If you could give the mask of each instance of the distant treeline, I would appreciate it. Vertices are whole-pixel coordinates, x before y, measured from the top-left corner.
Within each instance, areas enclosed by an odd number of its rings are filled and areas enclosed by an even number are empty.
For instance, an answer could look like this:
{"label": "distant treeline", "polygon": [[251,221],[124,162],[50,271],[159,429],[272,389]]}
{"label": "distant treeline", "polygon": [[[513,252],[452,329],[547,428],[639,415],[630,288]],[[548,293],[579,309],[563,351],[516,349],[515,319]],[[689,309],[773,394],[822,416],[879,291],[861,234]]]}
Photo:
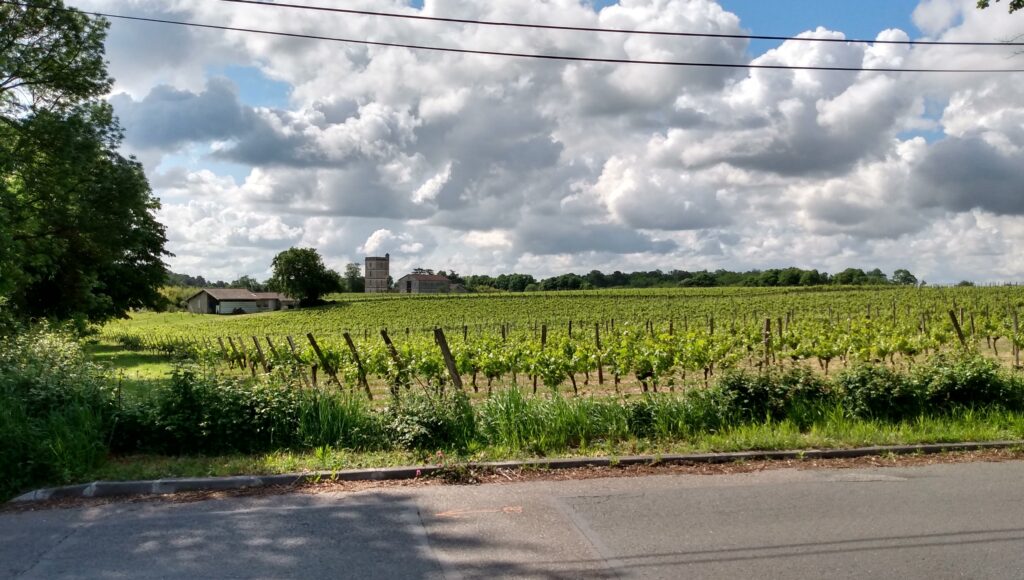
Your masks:
{"label": "distant treeline", "polygon": [[489,288],[508,291],[557,290],[576,290],[606,288],[699,287],[735,287],[739,286],[758,287],[844,285],[917,285],[919,280],[906,269],[896,270],[891,277],[877,268],[867,272],[857,268],[850,268],[835,274],[791,267],[782,269],[753,270],[744,272],[736,272],[725,270],[691,272],[680,270],[665,272],[660,270],[625,273],[618,271],[608,274],[595,270],[583,275],[571,273],[539,280],[528,274],[503,274],[495,277],[487,276],[471,276],[461,277],[453,273],[437,272],[446,275],[455,282],[463,283],[469,289],[483,290]]}
{"label": "distant treeline", "polygon": [[[614,288],[701,287],[773,287],[841,285],[918,285],[918,279],[906,269],[898,269],[890,276],[877,268],[866,272],[857,268],[849,268],[835,274],[792,267],[781,269],[753,270],[743,272],[735,272],[722,269],[714,271],[703,270],[694,272],[679,270],[664,272],[660,270],[625,273],[618,271],[606,274],[596,269],[584,275],[570,273],[538,280],[533,275],[514,273],[495,276],[477,275],[462,276],[453,271],[440,270],[435,273],[448,277],[453,283],[462,284],[470,292],[504,291],[517,292]],[[248,276],[243,276],[231,282],[209,281],[201,276],[171,273],[166,284],[170,286],[221,288],[246,288],[252,291],[265,291],[269,284],[260,282]],[[362,291],[362,278],[351,264],[346,272],[347,291]],[[434,273],[434,270],[416,269],[420,273]]]}

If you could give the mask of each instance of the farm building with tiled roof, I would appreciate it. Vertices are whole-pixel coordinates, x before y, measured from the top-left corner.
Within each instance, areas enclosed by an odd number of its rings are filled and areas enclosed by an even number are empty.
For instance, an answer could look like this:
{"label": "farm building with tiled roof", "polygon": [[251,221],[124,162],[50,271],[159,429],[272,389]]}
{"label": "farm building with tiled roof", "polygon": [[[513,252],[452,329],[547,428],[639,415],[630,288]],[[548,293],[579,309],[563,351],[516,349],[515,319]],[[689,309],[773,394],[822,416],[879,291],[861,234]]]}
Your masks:
{"label": "farm building with tiled roof", "polygon": [[282,294],[274,292],[252,292],[246,289],[224,288],[205,288],[188,298],[187,303],[189,312],[200,314],[237,314],[261,312],[295,308],[298,301]]}

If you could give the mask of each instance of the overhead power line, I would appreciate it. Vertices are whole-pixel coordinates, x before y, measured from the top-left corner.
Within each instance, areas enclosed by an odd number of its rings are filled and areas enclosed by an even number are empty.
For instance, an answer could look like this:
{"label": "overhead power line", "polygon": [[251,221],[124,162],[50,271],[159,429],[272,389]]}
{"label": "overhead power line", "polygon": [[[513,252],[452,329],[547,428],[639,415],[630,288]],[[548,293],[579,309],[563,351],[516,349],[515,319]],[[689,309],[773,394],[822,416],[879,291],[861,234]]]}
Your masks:
{"label": "overhead power line", "polygon": [[[867,68],[860,67],[783,65],[744,63],[715,63],[695,61],[677,61],[607,58],[551,54],[525,53],[446,47],[335,37],[221,25],[148,17],[124,15],[67,8],[45,7],[50,10],[72,11],[93,16],[130,21],[177,25],[214,30],[238,32],[301,39],[426,51],[543,60],[613,64],[738,69],[792,70],[815,71],[918,73],[1022,73],[1024,69],[895,68],[889,67]],[[0,0],[0,4],[30,7],[29,5],[11,0]]]}
{"label": "overhead power line", "polygon": [[1024,42],[1010,41],[1005,42],[993,41],[936,41],[914,40],[885,40],[820,38],[792,36],[753,35],[737,34],[647,30],[526,23],[455,18],[403,13],[384,12],[276,2],[271,2],[264,0],[220,0],[221,2],[290,9],[415,20],[488,26],[586,32],[647,35],[678,37],[809,42],[930,46],[1024,46]]}

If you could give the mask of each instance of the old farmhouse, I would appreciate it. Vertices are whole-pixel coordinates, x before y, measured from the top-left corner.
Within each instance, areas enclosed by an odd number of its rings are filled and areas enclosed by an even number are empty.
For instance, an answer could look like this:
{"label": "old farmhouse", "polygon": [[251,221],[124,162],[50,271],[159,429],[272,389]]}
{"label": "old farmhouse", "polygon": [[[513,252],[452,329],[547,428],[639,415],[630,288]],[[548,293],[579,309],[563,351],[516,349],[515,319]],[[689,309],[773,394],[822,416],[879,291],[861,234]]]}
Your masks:
{"label": "old farmhouse", "polygon": [[396,282],[396,290],[400,293],[423,294],[448,293],[452,291],[450,280],[445,276],[430,274],[417,274],[413,273],[402,277]]}
{"label": "old farmhouse", "polygon": [[297,306],[298,301],[282,294],[274,292],[252,292],[246,289],[204,288],[189,298],[187,302],[189,312],[199,314],[241,314],[291,309]]}

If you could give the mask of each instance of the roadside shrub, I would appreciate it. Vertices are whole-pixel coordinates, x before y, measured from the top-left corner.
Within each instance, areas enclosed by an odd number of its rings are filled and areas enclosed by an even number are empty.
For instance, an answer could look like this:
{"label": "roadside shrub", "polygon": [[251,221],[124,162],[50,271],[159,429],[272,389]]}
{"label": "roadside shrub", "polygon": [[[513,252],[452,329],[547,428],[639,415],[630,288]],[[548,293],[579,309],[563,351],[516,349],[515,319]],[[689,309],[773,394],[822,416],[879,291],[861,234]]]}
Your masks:
{"label": "roadside shrub", "polygon": [[779,373],[774,372],[757,374],[743,371],[731,372],[722,377],[716,386],[722,393],[734,417],[740,421],[791,420],[802,428],[808,426],[823,415],[834,399],[828,382],[805,369],[795,368]]}
{"label": "roadside shrub", "polygon": [[911,380],[907,375],[899,373],[883,365],[862,364],[842,371],[835,379],[836,386],[844,398],[844,407],[853,415],[865,418],[900,420],[918,416],[923,412],[926,399],[926,393],[921,382]]}
{"label": "roadside shrub", "polygon": [[932,411],[946,411],[961,407],[978,407],[992,405],[1006,406],[1010,405],[1016,407],[1020,401],[1014,401],[1020,394],[1010,389],[1010,383],[1003,375],[997,362],[979,355],[970,354],[955,356],[941,354],[932,357],[928,364],[916,368],[909,379],[915,383],[915,388],[920,389],[926,394],[928,409]]}
{"label": "roadside shrub", "polygon": [[186,364],[174,368],[169,387],[162,391],[157,401],[157,418],[163,441],[163,450],[172,453],[201,453],[254,452],[289,447],[296,442],[300,410],[299,392],[271,375],[262,375],[249,379],[218,376],[203,367]]}
{"label": "roadside shrub", "polygon": [[432,395],[417,393],[410,393],[386,409],[383,414],[383,425],[392,444],[398,447],[410,450],[429,451],[445,449],[462,451],[468,449],[477,436],[476,421],[476,413],[467,395],[459,390],[451,393]]}
{"label": "roadside shrub", "polygon": [[114,416],[110,439],[110,450],[115,453],[123,454],[138,453],[160,453],[168,450],[167,439],[160,427],[159,410],[152,399],[138,400],[133,398],[119,403],[117,411]]}
{"label": "roadside shrub", "polygon": [[114,399],[109,379],[100,367],[89,362],[72,336],[44,328],[7,338],[0,353],[0,485],[0,497],[6,497],[33,485],[66,483],[75,480],[101,464],[107,455],[106,440],[114,410]]}

